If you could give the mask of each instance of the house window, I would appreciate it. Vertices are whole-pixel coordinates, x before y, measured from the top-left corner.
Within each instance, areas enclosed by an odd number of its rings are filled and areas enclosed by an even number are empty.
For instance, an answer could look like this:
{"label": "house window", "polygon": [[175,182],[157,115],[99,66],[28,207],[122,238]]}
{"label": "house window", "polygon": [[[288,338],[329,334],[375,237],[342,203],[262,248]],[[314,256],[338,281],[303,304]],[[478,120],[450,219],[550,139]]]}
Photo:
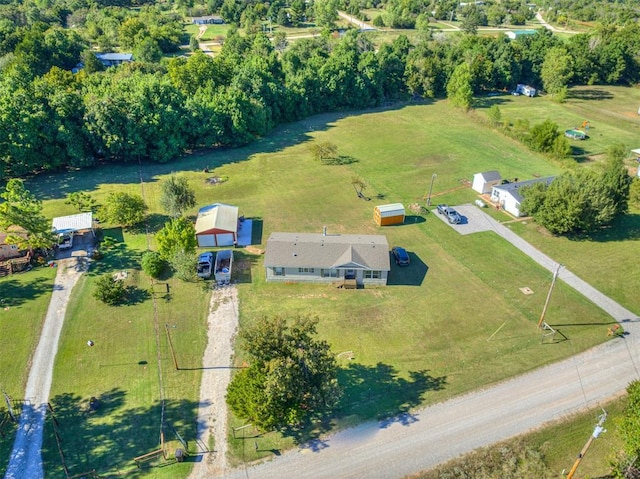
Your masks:
{"label": "house window", "polygon": [[335,269],[322,269],[321,272],[321,276],[324,277],[332,277],[334,278],[338,276],[338,271]]}
{"label": "house window", "polygon": [[382,275],[382,271],[365,270],[364,273],[364,278],[367,279],[381,279]]}
{"label": "house window", "polygon": [[273,270],[275,276],[283,276],[285,275],[285,271],[284,267],[274,267]]}
{"label": "house window", "polygon": [[314,273],[315,271],[315,269],[313,268],[298,268],[298,272],[301,273]]}

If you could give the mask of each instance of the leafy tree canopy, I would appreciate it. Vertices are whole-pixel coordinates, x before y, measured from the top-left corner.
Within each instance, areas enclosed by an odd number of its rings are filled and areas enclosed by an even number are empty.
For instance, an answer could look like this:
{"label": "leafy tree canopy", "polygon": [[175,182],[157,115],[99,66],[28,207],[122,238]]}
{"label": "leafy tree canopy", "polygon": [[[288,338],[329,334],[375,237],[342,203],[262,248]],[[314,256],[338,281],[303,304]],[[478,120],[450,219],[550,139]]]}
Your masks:
{"label": "leafy tree canopy", "polygon": [[543,182],[522,190],[524,198],[521,209],[531,215],[540,224],[555,234],[588,233],[610,223],[618,215],[627,211],[627,207],[631,180],[620,158],[611,158],[601,170],[581,170],[565,173],[557,177],[548,187]]}
{"label": "leafy tree canopy", "polygon": [[114,279],[111,274],[105,274],[96,280],[96,284],[94,292],[94,297],[108,305],[116,305],[122,302],[126,295],[126,290],[123,281]]}
{"label": "leafy tree canopy", "polygon": [[119,225],[126,227],[130,227],[143,221],[148,207],[140,195],[123,192],[111,192],[108,196],[100,211],[103,221]]}
{"label": "leafy tree canopy", "polygon": [[4,192],[0,196],[5,201],[0,204],[0,229],[8,233],[7,238],[8,243],[16,244],[23,249],[31,248],[36,249],[40,248],[47,249],[51,248],[55,242],[50,223],[42,214],[42,203],[30,191],[25,188],[22,180],[16,179],[10,179],[7,184]]}
{"label": "leafy tree canopy", "polygon": [[160,203],[162,207],[170,216],[175,217],[181,216],[188,208],[194,207],[196,203],[195,196],[195,191],[189,186],[187,178],[183,176],[172,175],[168,179],[162,182],[161,187],[161,192]]}
{"label": "leafy tree canopy", "polygon": [[161,257],[171,262],[174,257],[178,253],[194,254],[197,243],[195,235],[195,227],[191,221],[183,217],[171,219],[156,235],[156,240]]}
{"label": "leafy tree canopy", "polygon": [[337,381],[337,366],[328,342],[314,338],[318,319],[302,315],[289,321],[278,316],[272,318],[263,318],[253,326],[242,331],[240,336],[244,349],[252,359],[250,366],[235,375],[228,389],[227,402],[234,413],[249,420],[259,428],[267,430],[299,424],[336,405],[341,393]]}

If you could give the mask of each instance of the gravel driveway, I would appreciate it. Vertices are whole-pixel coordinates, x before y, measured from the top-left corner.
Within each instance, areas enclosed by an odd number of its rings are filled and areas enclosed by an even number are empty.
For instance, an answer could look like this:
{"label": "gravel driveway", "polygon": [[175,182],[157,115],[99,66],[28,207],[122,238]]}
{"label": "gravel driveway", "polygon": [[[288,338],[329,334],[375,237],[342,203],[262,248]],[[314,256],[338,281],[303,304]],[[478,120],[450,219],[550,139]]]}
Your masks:
{"label": "gravel driveway", "polygon": [[[206,479],[219,476],[229,470],[226,459],[227,447],[227,411],[225,398],[227,387],[230,381],[234,338],[238,325],[238,298],[236,286],[227,286],[213,290],[208,319],[208,341],[203,360],[203,374],[201,382],[200,400],[198,414],[198,446],[202,459],[196,463],[189,479]],[[210,437],[214,438],[215,450],[210,452],[208,446]]]}
{"label": "gravel driveway", "polygon": [[30,405],[23,407],[15,440],[8,467],[4,479],[40,479],[44,477],[41,450],[43,439],[43,430],[52,379],[53,367],[70,293],[83,272],[87,270],[89,263],[86,257],[70,257],[57,261],[57,272],[50,302],[39,342],[34,355],[29,373],[25,395]]}

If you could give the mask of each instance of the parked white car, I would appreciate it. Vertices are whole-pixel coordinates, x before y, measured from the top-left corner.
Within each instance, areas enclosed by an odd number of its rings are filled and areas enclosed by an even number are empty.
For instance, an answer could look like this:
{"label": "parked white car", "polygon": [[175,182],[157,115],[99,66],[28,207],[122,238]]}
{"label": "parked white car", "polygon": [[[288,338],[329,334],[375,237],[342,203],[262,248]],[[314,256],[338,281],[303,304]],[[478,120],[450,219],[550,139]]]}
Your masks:
{"label": "parked white car", "polygon": [[213,253],[207,252],[199,255],[197,266],[197,273],[198,277],[205,279],[210,278],[212,274],[213,264]]}
{"label": "parked white car", "polygon": [[73,239],[74,235],[73,232],[67,232],[63,233],[59,233],[58,236],[58,249],[62,250],[71,249],[73,246]]}

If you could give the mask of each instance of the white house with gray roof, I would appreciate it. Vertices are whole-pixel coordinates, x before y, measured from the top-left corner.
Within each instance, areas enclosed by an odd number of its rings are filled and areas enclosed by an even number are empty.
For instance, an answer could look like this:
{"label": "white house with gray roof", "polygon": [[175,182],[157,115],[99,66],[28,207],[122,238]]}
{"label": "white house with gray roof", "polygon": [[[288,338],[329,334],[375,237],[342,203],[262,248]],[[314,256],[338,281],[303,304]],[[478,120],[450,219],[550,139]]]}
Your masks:
{"label": "white house with gray roof", "polygon": [[553,181],[555,177],[544,177],[525,181],[513,182],[497,185],[492,187],[491,197],[491,201],[507,212],[517,217],[524,216],[527,213],[520,210],[520,205],[524,198],[521,194],[522,188],[541,182],[545,182],[547,186]]}
{"label": "white house with gray roof", "polygon": [[372,285],[381,286],[386,285],[390,266],[389,246],[386,237],[382,235],[367,235],[312,233],[291,233],[273,232],[267,241],[264,261],[267,281],[354,284],[360,286]]}

